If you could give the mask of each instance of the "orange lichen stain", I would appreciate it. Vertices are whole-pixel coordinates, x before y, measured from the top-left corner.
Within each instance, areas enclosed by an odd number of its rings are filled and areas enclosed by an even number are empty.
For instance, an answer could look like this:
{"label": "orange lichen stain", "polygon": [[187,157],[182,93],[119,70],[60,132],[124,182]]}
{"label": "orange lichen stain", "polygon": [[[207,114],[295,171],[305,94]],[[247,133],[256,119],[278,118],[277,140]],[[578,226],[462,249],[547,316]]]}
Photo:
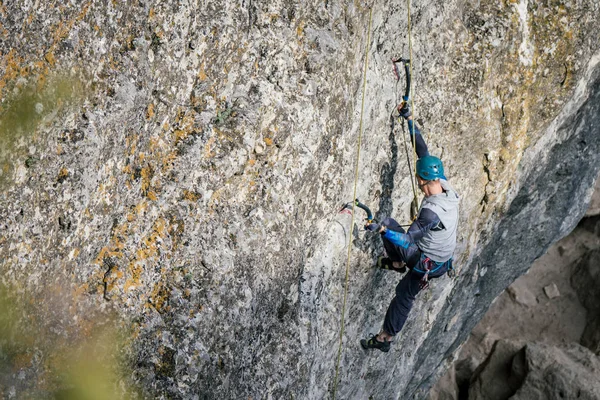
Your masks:
{"label": "orange lichen stain", "polygon": [[200,81],[204,81],[208,78],[206,73],[205,70],[205,63],[202,63],[202,64],[199,71],[197,76]]}
{"label": "orange lichen stain", "polygon": [[8,54],[6,54],[0,63],[0,70],[4,69],[4,75],[0,79],[0,94],[6,85],[8,81],[10,81],[21,75],[22,67],[19,65],[24,62],[23,58],[16,55],[15,49],[11,49]]}
{"label": "orange lichen stain", "polygon": [[118,225],[113,229],[113,247],[119,250],[123,250],[125,247],[125,245],[122,240],[128,237],[129,228],[129,224],[125,223]]}
{"label": "orange lichen stain", "polygon": [[155,12],[154,8],[150,8],[148,15],[149,20],[150,19],[154,18],[156,13]]}
{"label": "orange lichen stain", "polygon": [[141,243],[143,246],[137,249],[136,254],[137,260],[145,260],[154,257],[158,255],[158,245],[159,239],[166,237],[166,222],[164,218],[160,218],[155,221],[153,225],[152,232],[147,236],[142,239]]}
{"label": "orange lichen stain", "polygon": [[210,158],[215,156],[216,154],[216,152],[211,151],[211,150],[214,145],[216,141],[217,140],[213,137],[211,137],[207,142],[204,149],[204,154],[206,158]]}
{"label": "orange lichen stain", "polygon": [[166,221],[164,218],[160,218],[155,221],[153,228],[153,230],[161,237],[165,237],[166,233],[166,225],[167,227]]}
{"label": "orange lichen stain", "polygon": [[63,167],[59,172],[58,176],[58,180],[62,180],[66,179],[69,175],[69,173],[67,169]]}
{"label": "orange lichen stain", "polygon": [[[102,248],[100,252],[93,263],[100,266],[104,263],[104,259],[107,257],[115,257],[121,260],[124,256],[123,251],[125,244],[122,240],[127,237],[128,228],[128,224],[121,224],[113,229],[113,236],[109,245]],[[122,277],[122,272],[117,272],[117,277]]]}
{"label": "orange lichen stain", "polygon": [[105,257],[112,257],[123,258],[123,255],[121,251],[117,249],[115,249],[111,247],[105,246],[100,251],[100,252],[94,261],[93,264],[99,265],[99,266],[103,264],[103,261]]}
{"label": "orange lichen stain", "polygon": [[53,38],[53,45],[55,45],[62,40],[67,37],[75,21],[74,20],[66,23],[62,21],[61,20],[55,28],[54,27]]}
{"label": "orange lichen stain", "polygon": [[202,196],[200,193],[194,192],[188,190],[184,190],[184,196],[183,194],[184,199],[189,201],[192,202],[197,202]]}
{"label": "orange lichen stain", "polygon": [[184,130],[178,129],[174,131],[173,134],[175,138],[175,144],[179,143],[181,140],[185,139],[188,135]]}
{"label": "orange lichen stain", "polygon": [[143,270],[141,265],[135,261],[131,261],[127,268],[128,277],[124,285],[123,290],[127,292],[133,289],[141,284],[141,275]]}
{"label": "orange lichen stain", "polygon": [[157,196],[155,192],[151,190],[147,192],[147,196],[151,201],[155,201],[157,200]]}
{"label": "orange lichen stain", "polygon": [[74,259],[78,257],[80,253],[80,250],[81,249],[77,248],[73,250],[72,255],[72,259]]}
{"label": "orange lichen stain", "polygon": [[177,154],[176,150],[171,152],[163,156],[161,160],[162,164],[162,171],[166,171],[174,167],[175,163],[175,161],[177,158]]}
{"label": "orange lichen stain", "polygon": [[131,175],[133,174],[133,170],[130,164],[123,166],[121,170],[124,174]]}
{"label": "orange lichen stain", "polygon": [[168,300],[170,296],[170,290],[163,282],[159,282],[155,284],[149,297],[150,302],[158,312],[163,311],[163,307],[167,311],[169,308],[164,306]]}
{"label": "orange lichen stain", "polygon": [[250,159],[249,161],[248,159],[248,163],[250,166],[254,166],[256,163],[256,159]]}
{"label": "orange lichen stain", "polygon": [[148,106],[146,114],[146,119],[150,119],[154,117],[155,115],[154,108],[154,104],[152,103],[151,102]]}
{"label": "orange lichen stain", "polygon": [[305,23],[304,21],[300,21],[298,25],[297,24],[296,32],[298,37],[300,38],[304,35]]}
{"label": "orange lichen stain", "polygon": [[269,138],[264,138],[264,141],[267,146],[272,146],[273,144],[273,139]]}
{"label": "orange lichen stain", "polygon": [[147,194],[150,188],[150,180],[152,179],[153,175],[153,171],[151,167],[149,166],[145,166],[147,167],[142,168],[140,175],[142,180],[141,185],[141,189],[143,194]]}
{"label": "orange lichen stain", "polygon": [[135,208],[136,214],[138,216],[142,216],[148,207],[148,203],[146,201],[142,200],[141,202],[137,204]]}

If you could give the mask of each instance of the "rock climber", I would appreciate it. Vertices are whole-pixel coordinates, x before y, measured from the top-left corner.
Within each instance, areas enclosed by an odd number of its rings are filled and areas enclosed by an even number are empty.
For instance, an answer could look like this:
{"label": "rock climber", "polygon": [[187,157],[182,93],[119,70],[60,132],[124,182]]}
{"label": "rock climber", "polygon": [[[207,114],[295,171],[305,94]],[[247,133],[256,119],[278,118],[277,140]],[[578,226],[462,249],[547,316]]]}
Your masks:
{"label": "rock climber", "polygon": [[459,206],[459,196],[446,180],[441,160],[437,157],[430,155],[421,133],[413,120],[408,106],[406,102],[397,107],[400,116],[407,120],[410,135],[414,135],[414,141],[418,158],[416,165],[416,176],[419,188],[425,194],[416,219],[406,231],[392,218],[386,218],[380,223],[369,223],[365,227],[368,231],[380,233],[387,257],[378,257],[378,267],[405,273],[407,266],[409,270],[396,287],[395,294],[386,313],[382,330],[377,334],[368,339],[362,339],[360,343],[364,349],[375,348],[387,353],[390,349],[392,340],[403,328],[417,294],[428,285],[428,279],[442,277],[452,266],[452,259],[455,248]]}

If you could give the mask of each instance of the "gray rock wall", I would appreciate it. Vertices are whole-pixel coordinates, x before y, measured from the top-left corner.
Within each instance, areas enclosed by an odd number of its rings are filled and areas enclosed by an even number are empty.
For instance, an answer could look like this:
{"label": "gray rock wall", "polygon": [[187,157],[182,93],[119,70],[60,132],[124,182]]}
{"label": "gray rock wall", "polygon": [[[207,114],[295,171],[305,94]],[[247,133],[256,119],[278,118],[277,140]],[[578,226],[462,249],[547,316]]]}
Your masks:
{"label": "gray rock wall", "polygon": [[432,153],[443,157],[450,180],[462,196],[461,232],[456,257],[460,275],[454,280],[443,278],[419,298],[403,332],[388,355],[362,352],[357,339],[378,330],[398,277],[370,268],[382,248],[378,239],[352,229],[349,216],[337,213],[341,204],[352,199],[362,95],[362,71],[366,48],[369,56],[357,196],[381,218],[390,214],[407,223],[412,195],[402,127],[390,133],[389,115],[404,84],[395,85],[389,58],[409,54],[405,3],[373,2],[371,39],[368,44],[369,9],[361,2],[150,2],[37,2],[23,0],[1,3],[2,179],[0,251],[2,282],[30,295],[59,289],[74,319],[50,308],[42,317],[57,320],[64,330],[83,331],[104,311],[113,310],[132,327],[130,357],[135,379],[150,397],[217,398],[326,398],[334,386],[349,237],[354,236],[349,272],[347,306],[337,388],[337,398],[421,398],[496,296],[554,241],[567,233],[585,212],[598,171],[600,77],[597,21],[600,6],[592,1],[550,3],[422,2],[412,3],[414,110]]}
{"label": "gray rock wall", "polygon": [[474,378],[468,394],[469,399],[521,399],[544,398],[567,398],[596,399],[600,394],[600,386],[595,378],[600,366],[599,359],[588,349],[576,343],[557,347],[541,343],[531,343],[524,345],[503,340],[499,340],[494,346],[493,350]]}
{"label": "gray rock wall", "polygon": [[[511,375],[511,367],[501,360],[510,359],[526,344],[544,344],[549,352],[558,354],[583,345],[596,354],[587,356],[591,361],[583,363],[573,371],[577,379],[564,377],[557,381],[557,385],[550,385],[546,382],[538,382],[536,387],[549,387],[556,393],[550,397],[560,397],[560,392],[566,393],[583,388],[578,381],[588,379],[598,355],[598,283],[596,278],[600,242],[599,217],[584,217],[569,235],[553,244],[543,256],[535,260],[530,269],[498,297],[470,334],[466,343],[462,346],[457,359],[444,377],[437,382],[427,398],[432,399],[459,399],[469,393],[469,397],[510,398],[523,384],[523,379],[516,379],[520,374]],[[528,363],[527,374],[537,380],[544,377],[544,363]],[[506,341],[518,341],[517,347],[512,350]],[[600,195],[596,190],[593,197]]]}

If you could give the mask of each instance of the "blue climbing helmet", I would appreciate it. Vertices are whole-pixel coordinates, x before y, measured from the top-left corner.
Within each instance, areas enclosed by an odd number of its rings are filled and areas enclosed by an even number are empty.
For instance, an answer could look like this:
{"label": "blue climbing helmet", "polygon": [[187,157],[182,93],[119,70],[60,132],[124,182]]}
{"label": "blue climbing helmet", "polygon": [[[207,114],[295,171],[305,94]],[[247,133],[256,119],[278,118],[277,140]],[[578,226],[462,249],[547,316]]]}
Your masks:
{"label": "blue climbing helmet", "polygon": [[444,171],[442,161],[438,157],[427,155],[417,160],[416,167],[417,175],[425,180],[434,180],[440,178],[444,178]]}

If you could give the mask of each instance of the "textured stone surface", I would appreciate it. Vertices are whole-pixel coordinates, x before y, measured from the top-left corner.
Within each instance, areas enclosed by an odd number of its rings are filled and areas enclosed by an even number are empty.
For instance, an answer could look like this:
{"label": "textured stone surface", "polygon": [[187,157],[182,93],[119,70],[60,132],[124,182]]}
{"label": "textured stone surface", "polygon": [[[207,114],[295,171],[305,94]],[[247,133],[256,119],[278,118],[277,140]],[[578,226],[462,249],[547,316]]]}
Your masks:
{"label": "textured stone surface", "polygon": [[[357,339],[378,329],[398,276],[369,268],[381,248],[379,241],[352,229],[348,215],[336,214],[342,203],[351,200],[362,91],[362,74],[369,14],[364,4],[332,1],[303,4],[281,0],[266,2],[84,2],[80,4],[21,0],[0,3],[0,89],[2,93],[2,180],[0,252],[2,280],[24,295],[62,289],[65,314],[50,308],[43,315],[65,329],[84,330],[97,314],[111,309],[132,327],[131,368],[149,397],[270,398],[326,398],[334,385],[349,233],[354,235],[342,353],[337,386],[339,398],[421,398],[496,296],[556,240],[570,231],[586,210],[599,167],[600,56],[597,52],[599,5],[592,1],[556,3],[420,2],[413,3],[415,113],[433,154],[442,155],[451,181],[462,196],[461,236],[457,253],[458,279],[440,279],[431,291],[421,295],[400,338],[389,355],[362,352]],[[390,135],[389,114],[397,99],[389,58],[408,54],[405,6],[374,2],[358,193],[380,218],[389,214],[408,222],[411,188],[401,129]],[[28,105],[24,122],[10,117],[15,104]],[[66,93],[58,89],[66,78],[76,90]],[[41,356],[31,369],[43,374],[44,360]],[[18,102],[33,87],[37,89],[30,102]]]}
{"label": "textured stone surface", "polygon": [[517,344],[499,340],[495,346],[493,351],[473,380],[469,393],[469,399],[548,399],[552,398],[579,399],[597,399],[600,394],[600,384],[597,379],[597,375],[600,371],[600,359],[586,348],[575,343],[561,348],[544,344],[530,343],[524,347]]}
{"label": "textured stone surface", "polygon": [[[444,379],[437,382],[432,392],[452,393],[458,384],[459,391],[453,399],[459,399],[466,395],[469,389],[469,383],[477,367],[485,361],[497,340],[519,340],[524,343],[531,342],[541,342],[555,346],[562,346],[572,343],[578,343],[597,353],[597,338],[587,336],[591,333],[595,335],[598,316],[597,306],[600,302],[600,295],[597,289],[598,283],[590,276],[597,262],[593,256],[600,248],[600,236],[597,229],[598,217],[587,217],[582,220],[570,234],[553,245],[548,252],[534,262],[529,271],[512,284],[494,303],[472,332],[458,355],[458,359],[449,370]],[[520,302],[514,293],[521,294],[525,288],[534,297],[539,297],[540,301],[530,303]],[[551,300],[544,294],[544,288],[555,284],[561,295]],[[455,381],[450,380],[449,375],[455,376]],[[434,398],[434,394],[430,393],[430,398]]]}
{"label": "textured stone surface", "polygon": [[[538,398],[595,399],[600,398],[600,383],[597,378],[600,371],[600,358],[584,347],[574,343],[562,349],[541,344],[528,344],[525,348],[525,353],[524,357],[526,361],[524,382],[514,396],[514,400],[521,400]],[[519,371],[522,375],[524,371]]]}
{"label": "textured stone surface", "polygon": [[[590,252],[584,256],[578,265],[571,279],[572,284],[577,290],[578,295],[581,302],[587,309],[587,323],[581,339],[581,344],[587,347],[596,354],[600,356],[600,306],[597,301],[598,297],[598,287],[600,287],[600,248]],[[600,226],[600,220],[595,217],[595,224],[588,224],[596,227]]]}
{"label": "textured stone surface", "polygon": [[549,299],[552,299],[560,296],[560,293],[555,283],[552,283],[552,284],[545,287],[544,288],[544,292]]}
{"label": "textured stone surface", "polygon": [[506,290],[516,302],[525,306],[535,306],[537,303],[537,299],[535,295],[531,291],[529,287],[525,284],[521,283],[520,284],[518,280]]}
{"label": "textured stone surface", "polygon": [[594,216],[600,214],[600,180],[596,180],[596,186],[594,194],[591,199],[589,207],[586,213],[586,216]]}
{"label": "textured stone surface", "polygon": [[523,348],[522,344],[500,340],[495,343],[489,356],[479,367],[475,372],[469,390],[469,394],[468,398],[473,400],[492,399],[509,399],[521,386],[524,378],[523,374],[518,373],[523,370],[523,354],[519,354],[519,350]]}

